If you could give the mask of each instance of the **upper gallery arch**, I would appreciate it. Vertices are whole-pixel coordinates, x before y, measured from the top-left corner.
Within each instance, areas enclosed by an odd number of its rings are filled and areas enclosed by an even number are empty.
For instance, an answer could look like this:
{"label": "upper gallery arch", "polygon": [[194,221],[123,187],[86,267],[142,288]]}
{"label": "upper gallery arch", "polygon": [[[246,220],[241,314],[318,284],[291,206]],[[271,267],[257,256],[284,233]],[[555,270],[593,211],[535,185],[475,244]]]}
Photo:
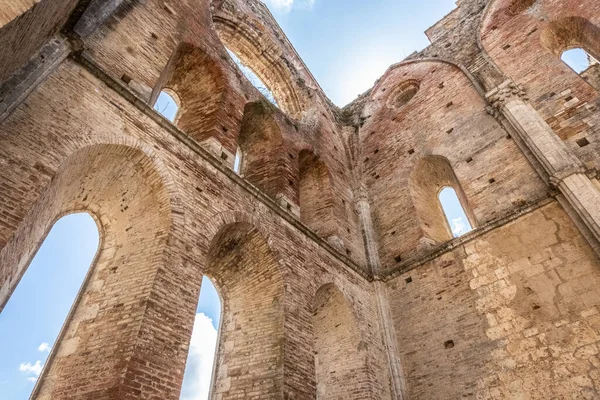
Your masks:
{"label": "upper gallery arch", "polygon": [[[274,32],[251,14],[260,15],[268,12],[265,6],[264,10],[255,10],[251,13],[237,8],[227,0],[213,1],[212,10],[212,17],[215,29],[224,46],[236,55],[245,66],[249,67],[268,88],[279,106],[283,111],[293,118],[300,119],[308,107],[309,100],[308,85],[317,86],[316,82],[310,74],[287,40],[282,32],[278,29]],[[288,49],[291,56],[284,53],[284,49]],[[249,4],[248,7],[257,7],[257,4]]]}

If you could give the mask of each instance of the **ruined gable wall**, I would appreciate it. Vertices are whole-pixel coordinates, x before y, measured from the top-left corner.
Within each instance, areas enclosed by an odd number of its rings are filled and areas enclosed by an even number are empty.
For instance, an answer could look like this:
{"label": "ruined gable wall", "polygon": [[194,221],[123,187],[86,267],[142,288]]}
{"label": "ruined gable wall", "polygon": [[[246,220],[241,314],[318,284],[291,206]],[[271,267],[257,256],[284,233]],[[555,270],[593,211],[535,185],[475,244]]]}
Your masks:
{"label": "ruined gable wall", "polygon": [[[525,204],[546,196],[546,188],[511,137],[485,109],[486,104],[461,70],[452,65],[438,62],[413,62],[397,66],[387,74],[370,95],[369,102],[363,111],[366,120],[360,131],[361,169],[371,197],[371,209],[378,238],[383,269],[388,270],[418,254],[430,251],[429,247],[422,247],[422,223],[415,211],[415,199],[411,194],[409,180],[419,160],[430,155],[442,156],[448,159],[465,194],[468,207],[475,216],[474,226],[481,226]],[[389,107],[390,98],[398,85],[411,80],[418,82],[419,90],[407,104],[399,109]]]}

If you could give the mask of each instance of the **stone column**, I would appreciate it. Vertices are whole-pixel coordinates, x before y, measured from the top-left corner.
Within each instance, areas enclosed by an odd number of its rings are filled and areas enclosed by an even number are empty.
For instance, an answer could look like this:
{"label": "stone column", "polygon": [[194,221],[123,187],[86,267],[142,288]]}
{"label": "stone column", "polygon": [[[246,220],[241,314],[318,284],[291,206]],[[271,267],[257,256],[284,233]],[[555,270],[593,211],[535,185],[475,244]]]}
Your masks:
{"label": "stone column", "polygon": [[[400,359],[398,355],[397,341],[386,290],[385,283],[377,279],[373,284],[377,302],[381,335],[385,351],[387,355],[388,368],[390,376],[392,394],[392,398],[400,400],[406,398],[406,391],[405,382]],[[357,190],[355,203],[362,228],[368,264],[371,272],[376,279],[380,271],[380,266],[379,250],[374,231],[367,188],[363,185]]]}
{"label": "stone column", "polygon": [[363,185],[361,185],[356,194],[356,198],[355,202],[361,225],[362,225],[362,229],[368,265],[373,275],[377,275],[380,271],[380,261],[378,252],[379,250],[375,237],[368,196],[367,188]]}
{"label": "stone column", "polygon": [[510,80],[506,81],[486,94],[488,100],[490,104],[488,111],[497,118],[504,117],[517,133],[544,169],[548,176],[547,180],[549,185],[558,189],[564,196],[593,235],[596,241],[600,243],[600,193],[585,173],[585,169],[583,163],[569,151],[565,144],[531,105],[527,101],[528,99],[523,88]]}

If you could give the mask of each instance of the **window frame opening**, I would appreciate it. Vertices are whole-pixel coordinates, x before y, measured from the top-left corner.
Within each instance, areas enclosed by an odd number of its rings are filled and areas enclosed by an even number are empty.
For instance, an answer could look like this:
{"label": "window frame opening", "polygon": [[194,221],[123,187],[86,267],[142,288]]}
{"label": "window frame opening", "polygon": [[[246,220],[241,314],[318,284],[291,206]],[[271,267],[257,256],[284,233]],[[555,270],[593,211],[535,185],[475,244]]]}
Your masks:
{"label": "window frame opening", "polygon": [[[573,47],[563,51],[560,56],[562,62],[569,67],[576,73],[581,76],[585,72],[595,64],[600,62],[583,47]],[[584,68],[580,69],[576,67],[574,58],[568,57],[577,51],[581,52],[587,59],[587,64]],[[567,57],[564,56],[567,55]]]}
{"label": "window frame opening", "polygon": [[238,146],[234,157],[233,171],[237,174],[241,176],[242,174],[243,163],[244,155],[242,151],[240,146]]}
{"label": "window frame opening", "polygon": [[[163,88],[159,93],[155,102],[154,101],[153,109],[165,118],[175,125],[176,125],[181,115],[181,101],[178,95],[172,90],[168,88]],[[159,108],[159,102],[163,95],[168,97],[169,101],[173,102],[176,108],[174,113],[171,118],[167,115],[163,112],[167,109],[167,104],[162,112]]]}
{"label": "window frame opening", "polygon": [[[437,198],[439,206],[446,222],[446,226],[452,238],[458,238],[472,231],[474,228],[456,190],[451,185],[445,185],[438,190]],[[442,197],[443,191],[451,190],[455,200],[460,209],[456,211],[460,218],[464,220],[466,230],[460,229],[460,232],[455,232],[456,227],[453,230],[453,223],[456,225],[460,223],[456,217],[451,218],[450,214],[447,210],[448,205],[445,205]]]}
{"label": "window frame opening", "polygon": [[[224,303],[221,291],[213,279],[209,275],[204,275],[197,304],[193,330],[190,339],[190,343],[184,371],[182,384],[180,392],[180,400],[187,400],[188,393],[194,400],[198,394],[198,389],[194,384],[198,382],[193,380],[200,377],[208,386],[207,399],[211,398],[214,391],[217,377],[218,361],[218,349],[219,349],[223,324],[224,308]],[[196,326],[196,319],[201,314],[212,322],[212,327],[216,330],[216,335],[212,349],[212,361],[209,371],[210,375],[208,380],[204,379],[208,372],[204,370],[194,371],[189,370],[191,362],[201,363],[203,359],[192,359],[198,354],[193,354],[194,348],[197,343],[202,348],[202,344],[194,342],[199,332],[195,330],[201,326]],[[207,292],[211,295],[211,292],[216,293],[218,301],[218,323],[215,325],[212,317],[206,313],[204,309],[208,308],[209,304],[203,304],[203,300],[208,303],[209,300],[202,299]],[[189,372],[200,372],[192,377]],[[202,342],[206,338],[202,335]],[[210,285],[208,291],[206,285]],[[207,356],[204,352],[203,356]]]}

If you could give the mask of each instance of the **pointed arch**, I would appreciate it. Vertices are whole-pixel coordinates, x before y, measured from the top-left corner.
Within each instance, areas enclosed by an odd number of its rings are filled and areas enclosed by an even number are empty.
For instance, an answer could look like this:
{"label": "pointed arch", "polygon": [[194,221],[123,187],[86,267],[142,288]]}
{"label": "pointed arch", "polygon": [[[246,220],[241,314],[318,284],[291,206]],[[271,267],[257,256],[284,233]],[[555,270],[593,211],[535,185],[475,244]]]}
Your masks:
{"label": "pointed arch", "polygon": [[257,20],[249,16],[243,16],[228,12],[223,9],[213,10],[213,21],[218,35],[225,47],[235,53],[244,64],[250,68],[271,91],[277,103],[285,113],[298,120],[306,108],[307,101],[301,85],[305,82],[296,82],[293,77],[294,75],[289,64],[282,55],[282,50],[265,33],[267,29]]}
{"label": "pointed arch", "polygon": [[314,153],[308,150],[302,150],[299,154],[299,194],[300,216],[301,221],[320,236],[326,238],[335,234],[337,229],[335,220],[333,192],[330,172],[324,162],[319,159]]}
{"label": "pointed arch", "polygon": [[243,161],[241,170],[241,174],[250,182],[255,185],[273,198],[282,193],[288,191],[287,187],[286,156],[281,130],[273,115],[272,105],[261,102],[253,102],[246,105],[240,133],[238,140],[238,145],[242,154]]}
{"label": "pointed arch", "polygon": [[449,161],[445,157],[436,155],[429,155],[418,160],[409,178],[409,188],[415,209],[418,217],[423,238],[439,243],[452,239],[453,235],[439,200],[440,191],[448,186],[454,190],[467,217],[471,226],[475,226],[475,218],[468,205],[466,197]]}
{"label": "pointed arch", "polygon": [[179,112],[174,123],[183,131],[199,142],[214,138],[221,142],[226,142],[225,132],[234,130],[235,121],[231,121],[224,107],[227,94],[228,83],[219,64],[203,50],[196,46],[185,42],[179,44],[173,53],[155,87],[150,102],[153,106],[161,92],[166,91],[178,100]]}

